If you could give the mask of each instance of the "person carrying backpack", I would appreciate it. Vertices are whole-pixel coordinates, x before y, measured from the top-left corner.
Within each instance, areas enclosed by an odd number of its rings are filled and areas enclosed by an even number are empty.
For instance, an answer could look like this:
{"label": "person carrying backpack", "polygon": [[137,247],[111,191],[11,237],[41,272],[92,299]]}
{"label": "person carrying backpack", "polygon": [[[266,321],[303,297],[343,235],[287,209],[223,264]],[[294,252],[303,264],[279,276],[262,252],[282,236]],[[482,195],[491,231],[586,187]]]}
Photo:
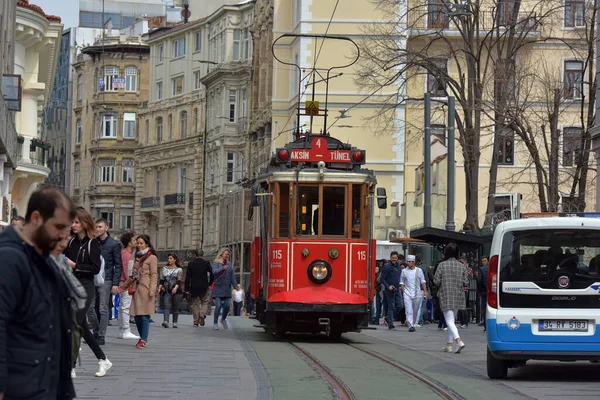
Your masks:
{"label": "person carrying backpack", "polygon": [[[86,304],[84,308],[76,313],[76,321],[81,327],[83,331],[83,338],[94,353],[99,362],[99,368],[95,375],[99,377],[104,376],[108,370],[112,367],[112,363],[107,359],[104,353],[98,344],[87,322],[86,314],[95,300],[95,276],[100,272],[101,266],[101,256],[99,244],[95,237],[95,224],[93,218],[84,208],[78,207],[72,225],[73,238],[64,253],[67,257],[67,261],[72,268],[75,275],[85,289],[87,294]],[[75,360],[73,360],[72,378],[76,378],[75,369]]]}

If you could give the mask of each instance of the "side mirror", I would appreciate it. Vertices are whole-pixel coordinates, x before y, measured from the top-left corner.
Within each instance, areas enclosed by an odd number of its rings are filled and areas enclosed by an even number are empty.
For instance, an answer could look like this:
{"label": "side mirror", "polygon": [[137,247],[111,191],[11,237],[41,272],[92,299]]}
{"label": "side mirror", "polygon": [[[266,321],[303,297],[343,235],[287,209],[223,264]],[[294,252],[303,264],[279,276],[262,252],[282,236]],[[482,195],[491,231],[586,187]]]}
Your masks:
{"label": "side mirror", "polygon": [[384,188],[377,188],[376,192],[377,204],[377,205],[379,209],[387,209],[387,198],[386,189]]}
{"label": "side mirror", "polygon": [[251,191],[250,206],[252,207],[256,207],[260,205],[260,199],[258,195],[257,197],[259,187],[257,186],[259,185],[253,185]]}

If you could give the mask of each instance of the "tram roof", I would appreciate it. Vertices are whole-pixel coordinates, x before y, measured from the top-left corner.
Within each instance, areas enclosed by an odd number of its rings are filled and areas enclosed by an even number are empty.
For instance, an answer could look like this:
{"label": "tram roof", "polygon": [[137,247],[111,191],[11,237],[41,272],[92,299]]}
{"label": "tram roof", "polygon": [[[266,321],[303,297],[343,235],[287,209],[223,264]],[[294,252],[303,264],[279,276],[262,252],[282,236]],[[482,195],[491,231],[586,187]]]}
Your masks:
{"label": "tram roof", "polygon": [[267,180],[273,182],[273,181],[282,182],[317,183],[376,183],[376,178],[371,170],[362,169],[360,172],[356,172],[332,170],[324,170],[322,179],[319,169],[315,168],[305,168],[298,172],[295,170],[284,170],[282,171],[274,169],[257,178],[257,181],[262,182]]}

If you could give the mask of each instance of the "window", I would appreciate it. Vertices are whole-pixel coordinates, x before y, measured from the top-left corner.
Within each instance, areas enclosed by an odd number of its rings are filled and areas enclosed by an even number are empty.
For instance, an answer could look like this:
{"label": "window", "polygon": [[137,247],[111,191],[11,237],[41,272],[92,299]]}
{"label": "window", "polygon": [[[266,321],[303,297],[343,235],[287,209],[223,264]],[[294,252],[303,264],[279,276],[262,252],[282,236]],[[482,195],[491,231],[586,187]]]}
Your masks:
{"label": "window", "polygon": [[236,61],[240,59],[241,49],[241,30],[237,29],[234,29],[233,34],[233,60]]}
{"label": "window", "polygon": [[[290,225],[291,221],[290,216],[290,201],[280,201],[279,226],[279,232],[274,235],[277,237],[284,238],[290,236]],[[279,199],[289,199],[290,195],[290,183],[277,182],[277,186],[279,189]]]}
{"label": "window", "polygon": [[499,165],[514,165],[514,134],[513,130],[505,127],[496,135],[495,140],[498,141],[497,148],[498,148],[498,152],[497,156]]}
{"label": "window", "polygon": [[251,50],[250,48],[251,44],[251,39],[250,41],[251,36],[249,31],[245,29],[244,34],[244,53],[243,57],[244,59],[248,59],[250,58]]}
{"label": "window", "polygon": [[173,121],[172,114],[169,114],[168,119],[168,135],[169,139],[172,139],[173,133]]}
{"label": "window", "polygon": [[125,90],[128,92],[136,92],[137,90],[137,79],[138,71],[136,67],[126,67],[125,70]]}
{"label": "window", "polygon": [[102,138],[113,138],[117,136],[117,121],[118,119],[116,115],[112,114],[102,114]]}
{"label": "window", "polygon": [[323,204],[319,204],[319,186],[299,185],[297,191],[298,200],[296,233],[302,235],[344,235],[346,222],[345,211],[346,187],[340,186],[322,186],[322,192]]}
{"label": "window", "polygon": [[95,114],[93,118],[93,123],[94,139],[97,139],[99,135],[98,128],[98,116]]}
{"label": "window", "polygon": [[184,76],[179,76],[177,77],[172,79],[172,95],[175,96],[183,94]]}
{"label": "window", "polygon": [[82,139],[82,130],[81,119],[77,119],[76,124],[76,144],[80,144]]}
{"label": "window", "polygon": [[242,89],[241,92],[241,118],[246,118],[247,114],[247,91],[246,89]]}
{"label": "window", "polygon": [[129,215],[125,215],[121,214],[120,229],[129,230],[133,229],[133,216]]}
{"label": "window", "polygon": [[119,72],[119,68],[115,66],[105,66],[104,69],[104,91],[117,91],[117,82],[115,82],[115,78],[118,79]]}
{"label": "window", "polygon": [[237,91],[235,90],[230,90],[229,93],[229,122],[235,122],[236,120],[236,115],[237,95]]}
{"label": "window", "polygon": [[512,0],[501,0],[497,2],[496,17],[496,24],[499,26],[506,26],[510,24],[510,20],[513,7],[513,3]]}
{"label": "window", "polygon": [[581,98],[583,91],[583,61],[564,61],[564,89],[565,93],[564,95],[566,99],[577,99]]}
{"label": "window", "polygon": [[428,71],[427,78],[427,92],[431,94],[434,97],[447,97],[445,80],[444,78],[448,75],[447,60],[443,59],[438,60],[433,60],[432,64],[432,70]]}
{"label": "window", "polygon": [[227,152],[227,169],[226,173],[227,177],[227,181],[228,183],[232,183],[234,182],[235,170],[235,153],[231,152]]}
{"label": "window", "polygon": [[198,122],[199,124],[198,108],[195,108],[193,112],[193,132],[196,133],[198,132]]}
{"label": "window", "polygon": [[109,229],[113,229],[114,227],[114,212],[101,212],[101,218],[105,219],[108,223],[108,227]]}
{"label": "window", "polygon": [[431,124],[430,128],[431,138],[432,140],[436,138],[444,145],[446,145],[446,126],[443,124]]}
{"label": "window", "polygon": [[182,139],[187,137],[187,113],[186,111],[182,111],[180,114],[180,138],[182,138]]}
{"label": "window", "polygon": [[163,63],[164,61],[164,45],[160,45],[158,49],[158,63]]}
{"label": "window", "polygon": [[156,178],[155,193],[155,197],[160,197],[161,193],[161,172],[162,171],[158,170],[156,172]]}
{"label": "window", "polygon": [[579,157],[581,156],[581,140],[583,132],[583,129],[579,127],[568,127],[563,129],[563,158],[562,162],[563,166],[573,166],[577,165]]}
{"label": "window", "polygon": [[195,32],[195,50],[196,52],[201,51],[202,47],[202,31],[200,30]]}
{"label": "window", "polygon": [[116,163],[115,159],[100,159],[99,162],[99,183],[114,183],[116,175]]}
{"label": "window", "polygon": [[159,144],[162,142],[163,136],[163,119],[162,117],[158,117],[156,120],[156,143]]}
{"label": "window", "polygon": [[186,188],[187,186],[187,182],[186,184],[187,178],[187,169],[184,167],[180,167],[179,186],[179,188],[178,193],[185,194],[187,190]]}
{"label": "window", "polygon": [[148,118],[145,122],[145,140],[146,144],[149,144],[150,139],[149,134],[150,136],[150,129],[149,122]]}
{"label": "window", "polygon": [[162,100],[163,98],[163,84],[162,82],[158,82],[156,88],[157,88],[156,97],[157,100]]}
{"label": "window", "polygon": [[130,184],[134,183],[134,160],[132,159],[123,159],[122,162],[122,183],[130,183]]}
{"label": "window", "polygon": [[183,38],[177,39],[173,41],[173,58],[177,58],[185,56],[186,52],[185,51],[186,40],[184,36]]}
{"label": "window", "polygon": [[80,164],[78,163],[75,164],[74,173],[74,186],[75,188],[79,188],[80,186]]}
{"label": "window", "polygon": [[201,84],[200,80],[201,76],[199,69],[198,71],[194,71],[194,90],[197,90],[201,88]]}
{"label": "window", "polygon": [[585,0],[565,0],[564,23],[564,27],[581,27],[585,26]]}
{"label": "window", "polygon": [[83,88],[83,75],[80,74],[77,79],[77,100],[80,101],[82,100]]}
{"label": "window", "polygon": [[124,113],[123,116],[123,138],[135,138],[136,134],[136,114],[134,113]]}
{"label": "window", "polygon": [[449,27],[449,20],[448,15],[446,9],[445,0],[429,0],[428,7],[428,15],[427,13],[428,28],[433,29],[441,29]]}

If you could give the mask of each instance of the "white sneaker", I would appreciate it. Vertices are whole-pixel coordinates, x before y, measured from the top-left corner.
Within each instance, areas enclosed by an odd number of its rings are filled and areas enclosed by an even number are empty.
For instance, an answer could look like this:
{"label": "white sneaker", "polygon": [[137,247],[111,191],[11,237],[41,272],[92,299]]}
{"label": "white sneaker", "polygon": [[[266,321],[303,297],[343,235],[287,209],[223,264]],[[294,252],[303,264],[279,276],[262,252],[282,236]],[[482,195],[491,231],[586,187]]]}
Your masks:
{"label": "white sneaker", "polygon": [[71,372],[71,378],[74,379],[77,377],[76,374],[74,367]]}
{"label": "white sneaker", "polygon": [[107,359],[103,360],[99,360],[99,368],[95,375],[96,377],[100,377],[105,376],[106,372],[111,368],[113,364]]}
{"label": "white sneaker", "polygon": [[420,328],[423,326],[419,324],[415,324],[414,327],[416,328]]}
{"label": "white sneaker", "polygon": [[445,345],[442,349],[443,353],[444,352],[452,353],[453,352],[453,348],[451,344],[447,345]]}
{"label": "white sneaker", "polygon": [[140,338],[139,336],[132,333],[131,331],[127,330],[122,333],[120,338],[123,339],[132,339],[139,340]]}
{"label": "white sneaker", "polygon": [[457,354],[461,353],[461,351],[467,346],[461,341],[457,343],[457,347],[458,346],[455,352]]}

